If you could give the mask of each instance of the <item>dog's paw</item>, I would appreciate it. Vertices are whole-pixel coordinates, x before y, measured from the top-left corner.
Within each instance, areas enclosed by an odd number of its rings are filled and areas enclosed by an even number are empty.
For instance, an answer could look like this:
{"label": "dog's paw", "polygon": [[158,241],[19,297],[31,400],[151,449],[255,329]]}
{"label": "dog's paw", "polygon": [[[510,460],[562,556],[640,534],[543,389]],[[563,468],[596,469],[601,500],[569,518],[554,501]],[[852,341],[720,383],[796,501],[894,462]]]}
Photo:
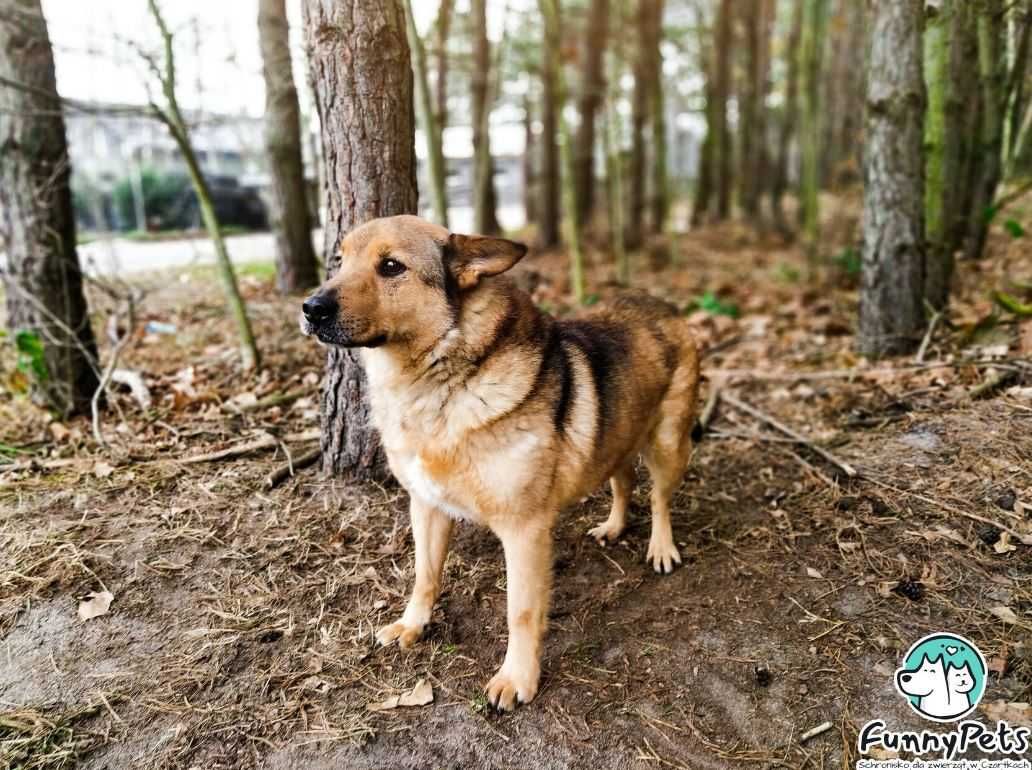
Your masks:
{"label": "dog's paw", "polygon": [[669,574],[683,562],[676,546],[672,541],[651,538],[649,544],[646,559],[651,564],[656,573],[663,574]]}
{"label": "dog's paw", "polygon": [[537,666],[523,668],[511,665],[507,661],[490,680],[485,690],[488,702],[499,710],[512,711],[517,703],[530,703],[537,694],[540,672]]}
{"label": "dog's paw", "polygon": [[587,534],[596,540],[599,545],[604,545],[607,543],[615,542],[622,534],[623,528],[612,523],[607,521],[589,530]]}
{"label": "dog's paw", "polygon": [[386,646],[397,640],[400,648],[405,649],[411,647],[422,637],[424,625],[409,625],[402,620],[383,627],[376,634],[376,639],[381,646]]}

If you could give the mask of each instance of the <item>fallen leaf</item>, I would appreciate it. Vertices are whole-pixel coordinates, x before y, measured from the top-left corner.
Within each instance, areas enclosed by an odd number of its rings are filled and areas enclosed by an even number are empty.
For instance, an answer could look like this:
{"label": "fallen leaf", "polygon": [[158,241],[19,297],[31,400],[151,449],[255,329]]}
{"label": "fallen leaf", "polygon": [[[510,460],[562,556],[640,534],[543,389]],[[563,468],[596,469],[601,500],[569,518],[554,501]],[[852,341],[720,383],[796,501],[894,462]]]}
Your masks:
{"label": "fallen leaf", "polygon": [[1004,622],[1010,624],[1017,624],[1020,622],[1018,616],[1011,608],[1003,605],[989,608],[989,612]]}
{"label": "fallen leaf", "polygon": [[367,710],[374,711],[384,711],[402,707],[423,706],[433,702],[434,697],[432,687],[425,679],[420,679],[412,689],[399,695],[392,696],[383,701],[367,704]]}
{"label": "fallen leaf", "polygon": [[93,467],[93,473],[98,478],[107,478],[114,472],[115,468],[107,462],[101,461],[97,461]]}
{"label": "fallen leaf", "polygon": [[982,704],[981,709],[990,720],[1005,721],[1011,725],[1032,726],[1032,704],[1021,702],[1006,702],[1001,699],[992,703]]}
{"label": "fallen leaf", "polygon": [[69,429],[63,424],[59,422],[51,422],[48,427],[49,431],[55,442],[61,443],[69,437],[70,433]]}
{"label": "fallen leaf", "polygon": [[87,594],[80,602],[78,608],[78,615],[81,620],[86,621],[107,614],[114,597],[110,592],[106,591]]}
{"label": "fallen leaf", "polygon": [[811,567],[807,567],[806,572],[809,577],[816,579],[823,579],[823,575],[817,570]]}

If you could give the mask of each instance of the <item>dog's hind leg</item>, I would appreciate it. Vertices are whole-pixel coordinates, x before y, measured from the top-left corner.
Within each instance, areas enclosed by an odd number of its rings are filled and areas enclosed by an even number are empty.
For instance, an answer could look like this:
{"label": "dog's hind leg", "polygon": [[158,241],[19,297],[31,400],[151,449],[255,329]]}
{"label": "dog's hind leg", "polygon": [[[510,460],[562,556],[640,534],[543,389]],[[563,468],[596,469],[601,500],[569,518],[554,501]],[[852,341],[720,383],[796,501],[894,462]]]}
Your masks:
{"label": "dog's hind leg", "polygon": [[610,542],[614,542],[624,531],[635,480],[634,463],[636,458],[632,457],[624,465],[620,467],[610,480],[612,489],[613,502],[608,520],[588,531],[588,535],[596,539],[600,545]]}
{"label": "dog's hind leg", "polygon": [[406,648],[414,644],[422,635],[425,625],[429,622],[434,604],[440,593],[443,569],[447,554],[453,520],[440,510],[425,504],[413,497],[410,504],[410,511],[413,537],[415,545],[415,580],[412,594],[402,617],[396,622],[382,628],[375,635],[380,645],[387,645],[397,639],[400,647]]}

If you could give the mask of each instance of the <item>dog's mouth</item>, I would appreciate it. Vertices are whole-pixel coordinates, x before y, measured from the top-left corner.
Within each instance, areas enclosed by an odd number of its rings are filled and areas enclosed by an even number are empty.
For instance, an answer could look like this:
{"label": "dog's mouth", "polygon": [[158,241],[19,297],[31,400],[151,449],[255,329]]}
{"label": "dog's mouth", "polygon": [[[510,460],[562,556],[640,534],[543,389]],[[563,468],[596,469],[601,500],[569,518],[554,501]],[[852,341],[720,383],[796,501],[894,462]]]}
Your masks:
{"label": "dog's mouth", "polygon": [[361,348],[373,348],[383,346],[389,339],[385,333],[376,334],[360,338],[354,337],[345,333],[338,323],[322,324],[315,325],[302,313],[299,317],[299,324],[302,335],[309,337],[315,337],[317,341],[326,346],[346,349]]}

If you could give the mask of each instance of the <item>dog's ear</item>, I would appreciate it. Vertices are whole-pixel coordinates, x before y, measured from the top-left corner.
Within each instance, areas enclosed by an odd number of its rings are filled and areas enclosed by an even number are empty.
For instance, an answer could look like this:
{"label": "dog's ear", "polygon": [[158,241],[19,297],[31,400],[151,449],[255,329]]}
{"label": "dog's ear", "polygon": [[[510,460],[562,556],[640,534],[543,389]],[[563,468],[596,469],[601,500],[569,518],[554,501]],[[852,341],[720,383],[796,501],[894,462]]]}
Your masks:
{"label": "dog's ear", "polygon": [[477,285],[482,278],[500,274],[510,269],[527,253],[527,246],[507,239],[487,236],[450,234],[443,251],[443,255],[445,267],[454,278],[460,290],[470,289]]}

